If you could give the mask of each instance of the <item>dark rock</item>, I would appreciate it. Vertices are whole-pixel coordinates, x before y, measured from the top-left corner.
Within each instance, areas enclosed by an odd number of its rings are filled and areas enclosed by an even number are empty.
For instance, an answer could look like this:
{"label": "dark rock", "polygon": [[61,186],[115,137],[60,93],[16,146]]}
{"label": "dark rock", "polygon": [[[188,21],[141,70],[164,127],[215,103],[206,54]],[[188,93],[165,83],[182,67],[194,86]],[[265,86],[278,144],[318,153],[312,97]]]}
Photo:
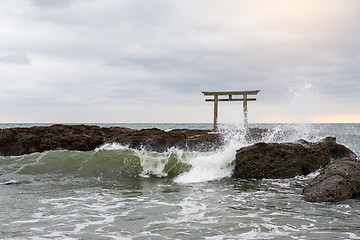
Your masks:
{"label": "dark rock", "polygon": [[316,170],[329,164],[331,159],[337,159],[341,157],[347,157],[356,155],[352,151],[341,145],[336,143],[335,138],[325,138],[324,140],[316,143],[310,143],[304,140],[301,140],[297,143],[257,143],[251,146],[245,147],[238,150],[236,155],[235,166],[233,177],[247,179],[278,178],[291,178],[300,175],[306,175]]}
{"label": "dark rock", "polygon": [[42,127],[20,128],[0,129],[0,155],[8,156],[13,155],[19,155],[50,150],[65,149],[69,150],[90,151],[106,143],[117,143],[128,146],[135,149],[144,149],[154,151],[162,152],[172,147],[176,147],[191,150],[196,150],[203,151],[212,150],[220,146],[223,142],[221,135],[217,133],[213,134],[208,130],[194,130],[182,129],[170,131],[164,131],[156,128],[150,129],[136,130],[118,127],[102,128],[97,126],[81,125],[57,125]]}
{"label": "dark rock", "polygon": [[326,137],[323,141],[327,146],[330,152],[330,154],[331,158],[336,159],[340,159],[345,157],[356,158],[357,158],[357,155],[352,151],[343,145],[339,144],[336,143],[336,138],[334,137]]}
{"label": "dark rock", "polygon": [[311,183],[303,190],[303,194],[306,201],[313,202],[340,202],[349,199],[358,197],[360,194],[360,164],[358,159],[352,158],[343,158],[343,159],[336,161],[321,171],[319,175],[313,179]]}

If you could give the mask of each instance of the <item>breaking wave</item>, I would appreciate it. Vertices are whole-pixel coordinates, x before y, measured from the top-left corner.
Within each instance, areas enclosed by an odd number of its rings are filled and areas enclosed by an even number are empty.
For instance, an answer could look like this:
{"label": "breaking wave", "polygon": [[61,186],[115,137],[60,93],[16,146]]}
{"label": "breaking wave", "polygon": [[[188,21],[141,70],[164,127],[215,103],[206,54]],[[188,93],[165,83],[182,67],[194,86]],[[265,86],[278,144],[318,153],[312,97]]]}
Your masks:
{"label": "breaking wave", "polygon": [[[175,182],[184,184],[189,183],[210,181],[224,178],[230,176],[233,170],[236,151],[240,148],[251,144],[247,142],[243,131],[231,129],[222,129],[221,131],[225,141],[225,145],[217,150],[207,152],[187,151],[175,148],[168,149],[167,151],[162,153],[143,150],[135,150],[115,143],[111,144],[106,144],[92,151],[86,152],[62,150],[49,151],[20,156],[0,157],[0,184],[5,185],[16,184],[25,180],[19,180],[19,176],[34,176],[39,175],[48,176],[69,176],[77,178],[86,178],[90,177],[105,181],[110,180],[116,180],[123,177],[128,178],[147,178],[154,177],[171,179]],[[264,135],[262,141],[269,142],[279,141],[279,133],[287,131],[277,126],[276,128]],[[303,132],[301,128],[296,135],[293,131],[288,137],[282,137],[281,141],[290,141],[301,138],[309,139],[308,132],[308,128]]]}
{"label": "breaking wave", "polygon": [[129,177],[148,177],[152,176],[161,177],[174,177],[191,168],[184,160],[184,155],[182,151],[175,149],[171,149],[163,153],[150,152],[130,149],[117,144],[112,144],[103,146],[95,151],[87,152],[60,150],[37,153],[15,157],[1,157],[0,165],[1,177],[8,174],[27,175],[55,174],[58,175],[72,175],[76,177],[93,177],[110,180],[124,176]]}

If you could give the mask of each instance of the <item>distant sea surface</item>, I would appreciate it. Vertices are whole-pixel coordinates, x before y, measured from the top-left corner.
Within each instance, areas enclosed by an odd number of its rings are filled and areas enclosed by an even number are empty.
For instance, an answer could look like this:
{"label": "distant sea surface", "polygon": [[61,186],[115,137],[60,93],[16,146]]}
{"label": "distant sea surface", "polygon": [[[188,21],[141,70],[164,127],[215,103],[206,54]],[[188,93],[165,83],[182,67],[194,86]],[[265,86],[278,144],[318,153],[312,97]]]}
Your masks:
{"label": "distant sea surface", "polygon": [[[227,141],[224,147],[216,151],[206,152],[189,152],[174,148],[162,153],[131,149],[117,144],[106,144],[93,151],[85,152],[58,150],[19,156],[6,157],[0,156],[0,239],[360,239],[360,200],[354,199],[337,204],[304,202],[301,191],[318,173],[281,180],[244,180],[231,178],[236,151],[247,144],[236,130],[243,126],[222,124],[221,131]],[[311,141],[317,141],[326,136],[333,136],[337,138],[337,142],[343,144],[360,156],[360,124],[250,124],[250,127],[267,128],[277,131],[292,129],[295,133],[283,141],[294,141],[300,138]],[[165,130],[178,129],[211,129],[213,124],[203,123],[136,123],[90,124],[105,127],[117,126],[135,129],[156,128]],[[8,124],[0,124],[0,128],[45,126],[53,124]],[[273,143],[275,138],[270,134],[264,137],[264,141]]]}
{"label": "distant sea surface", "polygon": [[[140,129],[157,128],[164,130],[171,129],[180,129],[184,128],[189,129],[208,129],[212,128],[212,124],[208,123],[64,123],[68,125],[77,124],[96,125],[102,127],[122,127],[140,130]],[[44,126],[50,126],[56,123],[0,123],[0,129],[3,128],[21,127]]]}

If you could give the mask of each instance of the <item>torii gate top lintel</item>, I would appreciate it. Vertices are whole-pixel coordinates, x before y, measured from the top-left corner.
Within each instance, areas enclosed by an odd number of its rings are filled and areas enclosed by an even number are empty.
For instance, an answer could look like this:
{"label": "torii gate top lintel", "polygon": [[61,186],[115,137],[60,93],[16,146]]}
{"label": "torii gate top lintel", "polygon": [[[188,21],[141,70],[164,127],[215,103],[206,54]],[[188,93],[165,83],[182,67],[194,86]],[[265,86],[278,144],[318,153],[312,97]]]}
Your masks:
{"label": "torii gate top lintel", "polygon": [[[260,90],[252,90],[250,91],[218,91],[212,92],[202,91],[202,93],[206,96],[214,96],[214,98],[212,99],[205,99],[205,101],[213,101],[214,103],[214,131],[218,130],[217,126],[218,110],[218,102],[221,101],[243,101],[244,121],[244,126],[246,130],[248,128],[247,113],[247,101],[256,101],[256,98],[248,98],[248,95],[257,95]],[[231,97],[234,95],[242,95],[243,99],[236,99]],[[219,100],[219,96],[223,96],[228,94],[228,98],[220,98]]]}
{"label": "torii gate top lintel", "polygon": [[257,95],[260,90],[252,90],[250,91],[218,91],[214,92],[202,91],[202,92],[205,96],[218,95]]}

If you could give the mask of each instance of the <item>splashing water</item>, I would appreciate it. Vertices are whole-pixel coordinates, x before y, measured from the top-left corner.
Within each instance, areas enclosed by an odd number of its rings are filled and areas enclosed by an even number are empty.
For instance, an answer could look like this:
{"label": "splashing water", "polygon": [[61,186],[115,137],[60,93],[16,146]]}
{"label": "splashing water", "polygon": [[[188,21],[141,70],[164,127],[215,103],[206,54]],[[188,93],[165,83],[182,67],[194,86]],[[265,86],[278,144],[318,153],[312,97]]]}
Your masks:
{"label": "splashing water", "polygon": [[[315,129],[310,123],[311,114],[314,112],[313,105],[316,101],[319,95],[319,90],[315,83],[303,79],[293,83],[291,87],[289,88],[285,97],[285,104],[288,108],[288,112],[291,117],[290,121],[298,123],[290,124],[280,124],[274,127],[262,137],[261,141],[268,142],[293,142],[302,139],[313,141],[319,140],[318,133],[321,129]],[[182,183],[201,182],[215,180],[230,176],[232,171],[237,150],[250,144],[245,139],[245,135],[243,131],[243,123],[235,123],[231,124],[221,124],[219,127],[225,141],[225,146],[215,152],[205,153],[198,153],[187,158],[187,162],[193,167],[187,172],[183,173],[174,180],[175,182]],[[228,111],[224,111],[228,119],[239,119],[239,111]]]}
{"label": "splashing water", "polygon": [[175,182],[180,183],[190,183],[203,182],[217,180],[227,177],[230,177],[232,173],[234,167],[234,163],[236,155],[236,151],[241,148],[248,145],[248,144],[245,138],[245,133],[242,125],[232,124],[234,125],[224,125],[222,128],[220,133],[224,139],[225,145],[219,149],[215,151],[203,153],[196,153],[187,159],[187,163],[188,163],[192,166],[190,170],[181,174],[181,175],[174,179]]}
{"label": "splashing water", "polygon": [[287,111],[290,115],[290,121],[300,123],[309,123],[311,115],[314,111],[314,104],[318,102],[319,94],[319,89],[315,83],[308,81],[305,79],[293,83],[289,88],[283,100],[283,101],[287,107]]}
{"label": "splashing water", "polygon": [[223,147],[215,151],[205,152],[196,152],[198,151],[188,152],[175,148],[171,148],[165,152],[161,153],[139,150],[130,149],[125,146],[122,146],[118,144],[107,144],[96,150],[96,152],[105,152],[122,151],[131,151],[133,158],[139,159],[136,163],[132,159],[132,165],[140,164],[138,168],[143,169],[139,173],[139,177],[147,178],[151,176],[162,177],[175,177],[174,182],[179,183],[190,183],[203,182],[222,179],[231,175],[236,154],[236,150],[246,145],[244,141],[244,137],[243,133],[232,131],[226,131],[224,129],[222,133],[225,139],[226,143]]}
{"label": "splashing water", "polygon": [[[286,128],[291,128],[296,131],[295,135],[297,139],[292,138],[288,140],[294,141],[300,138],[311,140],[316,135],[315,130],[311,124],[311,118],[313,113],[317,110],[315,109],[316,105],[319,101],[320,93],[319,86],[315,82],[305,78],[302,79],[298,79],[291,84],[282,100],[282,101],[287,113],[287,117],[286,122],[293,122],[293,124],[286,125]],[[281,128],[282,126],[278,126]]]}

